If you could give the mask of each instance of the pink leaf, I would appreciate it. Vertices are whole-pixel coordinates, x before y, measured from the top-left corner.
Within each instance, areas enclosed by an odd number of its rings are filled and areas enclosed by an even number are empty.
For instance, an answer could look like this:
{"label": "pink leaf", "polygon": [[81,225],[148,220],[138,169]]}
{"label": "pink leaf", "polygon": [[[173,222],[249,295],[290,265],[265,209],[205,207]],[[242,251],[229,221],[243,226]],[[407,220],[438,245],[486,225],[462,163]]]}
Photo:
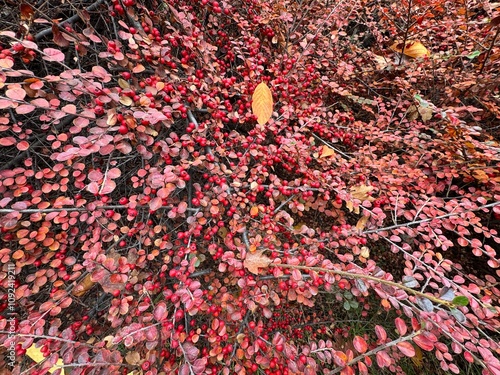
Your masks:
{"label": "pink leaf", "polygon": [[91,193],[95,195],[99,193],[99,184],[98,186],[97,182],[92,182],[87,186],[87,190]]}
{"label": "pink leaf", "polygon": [[49,102],[45,99],[41,98],[38,98],[31,101],[31,104],[36,106],[40,108],[49,108],[50,106]]}
{"label": "pink leaf", "polygon": [[122,141],[117,144],[116,147],[117,150],[124,154],[129,154],[131,151],[132,153],[132,148],[130,144],[128,142]]}
{"label": "pink leaf", "polygon": [[158,197],[155,197],[149,202],[149,206],[151,211],[155,211],[159,209],[162,205],[162,199]]}
{"label": "pink leaf", "polygon": [[190,362],[194,361],[198,357],[199,353],[199,349],[191,343],[186,342],[182,345],[184,350],[185,355],[189,361]]}
{"label": "pink leaf", "polygon": [[103,177],[103,173],[97,170],[93,170],[88,173],[88,177],[90,181],[100,181]]}
{"label": "pink leaf", "polygon": [[119,177],[120,177],[121,173],[120,169],[116,168],[111,168],[107,173],[107,177],[112,178],[110,179],[115,179]]}
{"label": "pink leaf", "polygon": [[26,94],[26,91],[23,89],[19,87],[16,87],[6,90],[5,94],[8,98],[21,101],[25,98]]}
{"label": "pink leaf", "polygon": [[167,309],[166,304],[164,301],[160,301],[157,305],[155,309],[153,314],[155,319],[160,322],[160,321],[164,321],[167,317]]}
{"label": "pink leaf", "polygon": [[106,178],[103,184],[103,186],[99,193],[105,195],[110,193],[116,188],[116,184],[113,180]]}
{"label": "pink leaf", "polygon": [[200,359],[196,359],[192,364],[192,369],[195,374],[200,374],[204,373],[205,367],[206,369],[207,358],[198,358]]}
{"label": "pink leaf", "polygon": [[389,367],[391,364],[391,359],[389,355],[384,351],[381,351],[376,353],[376,359],[378,366],[382,368],[387,367]]}
{"label": "pink leaf", "polygon": [[65,56],[64,53],[59,50],[51,48],[46,48],[43,50],[44,56],[43,54],[42,58],[47,61],[57,62],[61,62],[65,60]]}
{"label": "pink leaf", "polygon": [[96,78],[102,79],[101,80],[106,83],[110,81],[110,74],[103,68],[99,66],[93,66],[92,68],[92,72]]}
{"label": "pink leaf", "polygon": [[382,326],[378,325],[376,325],[375,328],[375,332],[380,342],[385,342],[387,338],[387,334],[385,330]]}
{"label": "pink leaf", "polygon": [[0,138],[0,146],[4,146],[6,147],[14,145],[16,143],[16,139],[13,137],[6,137],[4,138]]}
{"label": "pink leaf", "polygon": [[30,146],[30,144],[26,141],[22,141],[20,142],[15,146],[19,149],[17,150],[23,151],[27,150]]}
{"label": "pink leaf", "polygon": [[76,114],[77,110],[76,106],[73,104],[68,104],[61,108],[61,110],[69,114]]}
{"label": "pink leaf", "polygon": [[363,338],[359,336],[355,336],[353,340],[353,344],[355,349],[360,353],[362,353],[366,352],[368,347],[366,342]]}
{"label": "pink leaf", "polygon": [[16,109],[16,113],[19,114],[26,114],[31,112],[35,110],[37,108],[33,105],[29,104],[25,104],[18,106]]}
{"label": "pink leaf", "polygon": [[396,344],[396,345],[399,350],[406,356],[408,357],[412,357],[415,356],[415,349],[412,344],[406,341]]}
{"label": "pink leaf", "polygon": [[0,59],[0,68],[9,69],[13,67],[14,63],[15,62],[11,59],[4,58],[6,59]]}
{"label": "pink leaf", "polygon": [[0,99],[0,109],[4,109],[12,107],[15,104],[10,100],[4,99]]}
{"label": "pink leaf", "polygon": [[407,326],[403,319],[402,319],[398,317],[395,320],[396,329],[397,329],[400,335],[400,336],[404,336],[406,334],[407,330]]}

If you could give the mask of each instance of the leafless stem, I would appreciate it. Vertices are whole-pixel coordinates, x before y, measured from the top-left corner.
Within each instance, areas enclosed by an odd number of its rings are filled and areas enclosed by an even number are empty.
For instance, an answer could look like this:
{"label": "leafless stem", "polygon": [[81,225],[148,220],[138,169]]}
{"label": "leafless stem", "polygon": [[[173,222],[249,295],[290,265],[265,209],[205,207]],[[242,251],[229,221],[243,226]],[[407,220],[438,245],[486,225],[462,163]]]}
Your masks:
{"label": "leafless stem", "polygon": [[[41,31],[35,35],[35,40],[39,40],[46,36],[52,34],[52,26]],[[77,13],[71,17],[59,23],[59,25],[70,24],[74,22],[80,18],[80,15]],[[105,1],[103,0],[98,0],[85,9],[88,11],[90,11],[94,10]]]}
{"label": "leafless stem", "polygon": [[400,57],[398,65],[401,65],[404,56],[404,52],[406,48],[406,44],[408,39],[409,30],[410,28],[411,16],[412,0],[409,0],[408,6],[407,17],[406,26],[403,41],[403,46],[401,52],[401,57]]}
{"label": "leafless stem", "polygon": [[482,64],[481,68],[478,74],[479,75],[481,75],[485,67],[492,50],[497,38],[500,33],[500,27],[498,24],[497,26],[497,30],[489,47],[485,57]]}
{"label": "leafless stem", "polygon": [[[363,232],[364,234],[377,233],[390,230],[396,229],[402,227],[406,227],[420,224],[453,216],[458,216],[462,214],[461,212],[452,212],[447,214],[420,220],[407,223],[404,223],[387,227],[369,230]],[[467,210],[467,212],[472,212],[482,210],[482,209],[494,207],[500,205],[500,201],[490,203],[476,208]]]}

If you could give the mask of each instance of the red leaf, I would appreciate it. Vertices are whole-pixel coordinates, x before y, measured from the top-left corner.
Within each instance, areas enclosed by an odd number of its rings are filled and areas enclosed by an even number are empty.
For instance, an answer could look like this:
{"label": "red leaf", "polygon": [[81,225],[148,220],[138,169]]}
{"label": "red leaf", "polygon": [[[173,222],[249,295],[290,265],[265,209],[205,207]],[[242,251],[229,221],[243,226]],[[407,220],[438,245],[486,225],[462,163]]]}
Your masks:
{"label": "red leaf", "polygon": [[400,335],[400,336],[404,336],[406,334],[407,330],[407,326],[403,319],[402,319],[398,317],[398,318],[395,319],[396,330],[397,329]]}
{"label": "red leaf", "polygon": [[360,353],[362,353],[366,352],[368,347],[366,342],[363,338],[359,336],[355,336],[353,340],[353,344],[355,349]]}
{"label": "red leaf", "polygon": [[387,338],[387,334],[385,330],[382,326],[378,325],[376,325],[375,328],[375,332],[380,342],[385,342]]}
{"label": "red leaf", "polygon": [[17,150],[23,151],[27,150],[30,146],[30,144],[26,141],[22,141],[20,142],[15,146],[19,149]]}
{"label": "red leaf", "polygon": [[333,356],[334,363],[338,366],[343,367],[347,364],[348,358],[346,354],[344,352],[340,351],[334,351]]}
{"label": "red leaf", "polygon": [[368,374],[368,369],[364,362],[360,361],[357,365],[358,365],[358,370],[359,374],[366,375]]}
{"label": "red leaf", "polygon": [[390,356],[384,351],[381,351],[376,353],[376,359],[378,366],[382,368],[390,366],[392,361],[391,360]]}
{"label": "red leaf", "polygon": [[430,351],[433,350],[434,346],[434,343],[428,339],[428,338],[421,334],[419,335],[414,337],[413,340],[420,348],[426,351]]}
{"label": "red leaf", "polygon": [[414,357],[416,353],[415,350],[415,349],[412,344],[406,341],[405,341],[397,344],[396,345],[397,347],[405,356],[410,357]]}
{"label": "red leaf", "polygon": [[14,145],[16,143],[16,139],[13,137],[6,137],[4,138],[0,138],[0,146],[4,146],[6,147]]}

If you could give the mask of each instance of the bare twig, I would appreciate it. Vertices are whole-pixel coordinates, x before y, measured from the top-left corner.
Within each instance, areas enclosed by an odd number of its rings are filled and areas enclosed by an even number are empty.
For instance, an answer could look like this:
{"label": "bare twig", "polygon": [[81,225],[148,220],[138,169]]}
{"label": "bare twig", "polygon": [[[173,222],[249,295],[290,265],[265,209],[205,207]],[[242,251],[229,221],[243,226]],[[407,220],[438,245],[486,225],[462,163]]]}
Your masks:
{"label": "bare twig", "polygon": [[[404,223],[387,227],[369,230],[363,232],[363,234],[377,233],[390,230],[396,229],[402,227],[406,227],[420,224],[430,222],[434,220],[437,220],[453,216],[460,216],[463,212],[451,212],[451,213],[429,218],[411,222],[407,223]],[[467,212],[471,212],[478,211],[483,209],[490,208],[500,205],[500,200],[486,205],[480,206],[474,209],[468,209]]]}
{"label": "bare twig", "polygon": [[[52,26],[41,31],[35,35],[35,40],[39,40],[46,36],[52,34]],[[59,23],[57,27],[61,27],[59,25],[70,24],[74,22],[80,18],[80,15],[77,13],[71,17]],[[98,0],[85,9],[88,11],[90,11],[94,10],[105,1],[103,0]]]}

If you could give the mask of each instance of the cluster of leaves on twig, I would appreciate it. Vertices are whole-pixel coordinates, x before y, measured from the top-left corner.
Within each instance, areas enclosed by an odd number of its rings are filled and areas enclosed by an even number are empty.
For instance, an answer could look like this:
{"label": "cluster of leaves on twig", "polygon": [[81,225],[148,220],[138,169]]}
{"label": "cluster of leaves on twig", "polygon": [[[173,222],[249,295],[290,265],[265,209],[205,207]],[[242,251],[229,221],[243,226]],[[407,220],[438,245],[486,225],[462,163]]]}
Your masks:
{"label": "cluster of leaves on twig", "polygon": [[[459,372],[458,363],[476,363],[484,373],[500,374],[499,235],[500,204],[499,83],[498,9],[483,1],[449,2],[430,0],[377,1],[279,0],[95,0],[93,4],[74,2],[23,4],[1,11],[0,54],[0,224],[1,228],[0,267],[0,340],[3,352],[14,346],[19,360],[11,373],[125,374],[347,374],[376,372],[386,368],[400,374],[405,357],[420,367],[423,355],[433,356],[443,371]],[[8,320],[10,308],[8,266],[15,264],[15,320]],[[365,320],[364,330],[352,329]],[[16,335],[8,335],[13,323]]]}

